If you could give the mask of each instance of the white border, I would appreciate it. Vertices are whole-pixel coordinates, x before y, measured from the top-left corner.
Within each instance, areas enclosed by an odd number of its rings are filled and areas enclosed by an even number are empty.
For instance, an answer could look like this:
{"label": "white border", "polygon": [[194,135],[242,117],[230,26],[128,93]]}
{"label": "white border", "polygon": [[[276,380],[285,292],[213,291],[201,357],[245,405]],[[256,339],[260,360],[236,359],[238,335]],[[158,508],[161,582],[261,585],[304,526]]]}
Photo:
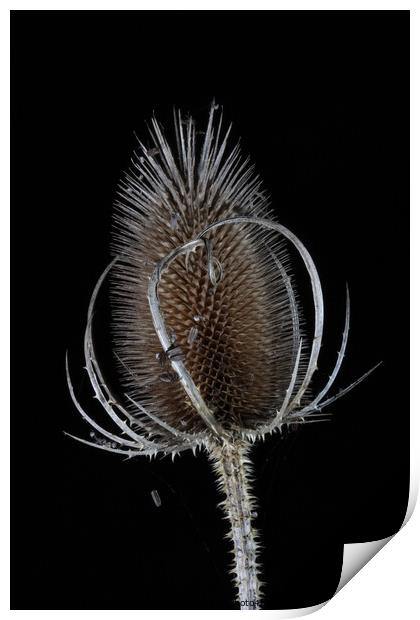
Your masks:
{"label": "white border", "polygon": [[[361,620],[377,617],[404,620],[418,618],[420,609],[418,593],[420,521],[418,508],[406,526],[344,589],[317,613],[321,620],[352,620],[356,617]],[[412,484],[416,485],[419,474],[417,451],[419,444],[419,393],[416,389],[419,373],[419,361],[416,353],[419,349],[420,313],[419,275],[420,271],[419,184],[420,159],[419,152],[419,121],[420,99],[419,95],[420,47],[419,17],[417,11],[412,11],[411,38],[412,85],[411,90],[411,133],[412,137],[411,158],[411,202],[412,206],[411,255],[411,327],[412,339],[411,362],[412,408],[411,425],[411,464]],[[2,77],[0,147],[0,189],[2,196],[0,215],[0,267],[3,298],[0,305],[2,333],[0,355],[0,376],[3,411],[2,428],[9,430],[8,410],[9,400],[9,323],[10,315],[6,297],[9,285],[9,150],[9,12],[2,8],[0,23],[0,69]],[[58,2],[14,2],[13,9],[143,9],[238,9],[242,10],[287,9],[392,10],[411,9],[395,2],[327,2],[320,5],[312,2],[263,2],[258,3],[246,1],[227,2],[223,0],[178,2],[153,0],[149,2],[123,1],[117,5],[112,2]],[[0,511],[2,543],[0,582],[1,615],[8,612],[9,600],[9,443],[3,440],[0,461],[3,503]],[[20,616],[82,619],[95,617],[112,619],[169,616],[176,618],[193,617],[198,612],[182,611],[159,612],[130,611],[46,611],[9,611]],[[234,612],[210,612],[199,610],[200,617],[231,617]],[[260,611],[256,613],[279,617],[280,613],[273,611]]]}
{"label": "white border", "polygon": [[356,1],[332,0],[321,2],[313,0],[288,0],[262,0],[258,2],[254,0],[122,0],[118,2],[111,0],[67,0],[53,0],[37,2],[33,0],[25,0],[16,2],[12,0],[8,6],[13,10],[237,10],[241,11],[258,10],[296,10],[300,11],[309,10],[412,10],[414,3],[397,2],[393,0],[376,0]]}
{"label": "white border", "polygon": [[[9,211],[10,197],[10,157],[9,153],[10,137],[9,44],[9,15],[2,11],[0,23],[0,66],[1,84],[0,103],[1,113],[0,136],[0,190],[1,194],[0,205],[0,278],[2,295],[0,301],[0,382],[2,425],[5,436],[10,437],[10,419],[9,415],[10,407],[10,363],[9,359],[10,345],[10,313],[9,308],[10,274],[10,243],[9,239],[10,219]],[[1,608],[8,603],[10,587],[9,561],[10,551],[10,541],[9,537],[10,525],[10,498],[9,469],[10,459],[9,438],[0,449],[0,461],[1,497],[5,500],[0,507],[0,533],[1,537],[0,592]]]}

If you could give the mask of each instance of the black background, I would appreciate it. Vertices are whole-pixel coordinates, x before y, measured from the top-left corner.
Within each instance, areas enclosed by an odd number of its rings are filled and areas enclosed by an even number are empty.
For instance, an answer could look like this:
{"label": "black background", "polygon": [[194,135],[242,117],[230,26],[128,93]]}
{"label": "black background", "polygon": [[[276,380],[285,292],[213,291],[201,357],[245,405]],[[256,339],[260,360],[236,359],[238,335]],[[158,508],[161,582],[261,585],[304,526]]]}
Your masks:
{"label": "black background", "polygon": [[[170,126],[173,104],[204,119],[213,96],[222,105],[245,152],[250,154],[270,193],[280,221],[299,236],[313,256],[323,284],[326,308],[326,330],[316,385],[321,386],[334,364],[344,322],[345,282],[350,284],[352,311],[349,351],[335,388],[344,387],[381,359],[384,364],[364,383],[331,407],[333,421],[273,437],[254,449],[260,527],[264,545],[265,608],[300,607],[317,604],[334,594],[340,575],[343,543],[380,539],[397,531],[404,517],[408,493],[408,248],[409,12],[402,12],[38,12],[12,13],[12,168],[13,277],[12,538],[12,609],[236,608],[228,572],[229,550],[212,473],[204,454],[171,459],[130,461],[77,444],[62,434],[63,430],[87,437],[88,430],[70,401],[65,382],[64,355],[68,347],[76,388],[89,411],[97,411],[82,370],[82,339],[88,300],[97,278],[109,260],[111,214],[117,183],[135,145],[133,131],[145,138],[147,121],[154,110],[163,123]],[[149,492],[158,489],[163,505],[156,509]]]}

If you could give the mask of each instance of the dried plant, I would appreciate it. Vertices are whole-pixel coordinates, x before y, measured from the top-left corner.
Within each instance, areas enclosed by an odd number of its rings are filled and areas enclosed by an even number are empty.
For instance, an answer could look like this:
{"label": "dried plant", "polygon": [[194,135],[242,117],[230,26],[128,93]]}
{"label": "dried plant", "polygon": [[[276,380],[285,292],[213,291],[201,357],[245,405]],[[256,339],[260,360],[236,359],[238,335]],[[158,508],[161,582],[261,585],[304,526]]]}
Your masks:
{"label": "dried plant", "polygon": [[[252,467],[249,454],[252,443],[285,426],[325,420],[322,410],[362,381],[373,369],[335,396],[327,397],[343,361],[349,332],[350,306],[348,290],[343,338],[336,365],[324,388],[312,399],[307,392],[317,365],[323,331],[323,297],[317,270],[306,248],[294,234],[275,221],[258,176],[240,154],[239,145],[227,151],[230,128],[222,133],[222,116],[212,104],[206,132],[197,132],[194,120],[175,113],[176,151],[171,149],[158,122],[153,117],[150,132],[152,143],[148,148],[142,142],[132,161],[132,167],[120,184],[113,239],[114,259],[98,280],[90,302],[84,341],[86,369],[96,397],[118,429],[118,434],[108,432],[86,413],[75,397],[67,366],[67,376],[71,397],[85,421],[93,427],[93,441],[77,438],[82,443],[129,457],[161,454],[174,456],[186,450],[204,449],[210,458],[224,499],[221,505],[230,525],[233,555],[232,569],[242,610],[259,607],[262,598],[258,532],[253,525],[257,505],[251,491]],[[98,293],[107,275],[111,274],[112,348],[119,367],[123,395],[116,397],[105,382],[93,346],[92,321]],[[291,268],[288,245],[303,259],[312,289],[314,309],[314,335],[307,343]]]}

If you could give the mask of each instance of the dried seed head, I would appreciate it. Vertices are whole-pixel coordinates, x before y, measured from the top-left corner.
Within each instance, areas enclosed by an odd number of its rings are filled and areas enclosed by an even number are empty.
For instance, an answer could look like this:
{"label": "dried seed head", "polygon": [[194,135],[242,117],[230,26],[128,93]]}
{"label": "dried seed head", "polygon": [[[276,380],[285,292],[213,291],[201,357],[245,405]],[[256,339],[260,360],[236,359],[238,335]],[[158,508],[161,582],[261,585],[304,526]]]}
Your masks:
{"label": "dried seed head", "polygon": [[[278,233],[247,223],[216,228],[207,235],[206,244],[176,258],[160,277],[158,292],[161,312],[168,329],[172,331],[185,357],[184,365],[218,423],[229,432],[255,428],[269,422],[285,397],[295,362],[298,344],[302,337],[296,300],[291,281],[286,243]],[[115,349],[124,363],[121,367],[123,381],[130,396],[172,427],[195,432],[206,431],[205,424],[188,398],[181,382],[163,381],[157,352],[161,346],[153,324],[148,301],[148,287],[152,268],[170,252],[192,240],[210,224],[239,215],[267,219],[272,217],[258,178],[241,158],[238,147],[227,152],[227,136],[221,137],[221,116],[216,120],[213,106],[204,138],[196,130],[192,119],[176,119],[177,150],[170,148],[156,120],[152,120],[153,158],[143,145],[120,189],[121,198],[116,209],[113,247],[115,254],[122,257],[116,264],[112,274],[113,332]]]}
{"label": "dried seed head", "polygon": [[[222,117],[215,118],[216,106],[212,105],[206,132],[196,131],[193,119],[175,118],[176,148],[170,148],[156,120],[152,119],[152,149],[142,145],[120,187],[114,222],[113,249],[116,256],[97,281],[90,303],[84,341],[85,365],[95,396],[119,430],[118,436],[101,427],[77,402],[66,359],[67,380],[72,400],[86,422],[107,440],[100,443],[77,438],[80,442],[111,452],[129,455],[175,454],[202,446],[210,450],[225,443],[232,445],[261,438],[284,425],[326,420],[321,411],[365,379],[377,366],[331,398],[328,394],[344,360],[349,331],[350,305],[348,289],[344,331],[337,362],[323,389],[308,403],[308,389],[317,366],[323,331],[323,296],[316,266],[303,244],[289,229],[274,221],[259,179],[240,155],[238,146],[227,152],[228,131],[222,136]],[[103,376],[95,352],[92,331],[93,311],[98,293],[108,273],[112,279],[113,351],[119,363],[125,396],[116,398]],[[312,344],[307,356],[297,298],[293,284],[286,242],[297,250],[310,278],[315,312]]]}

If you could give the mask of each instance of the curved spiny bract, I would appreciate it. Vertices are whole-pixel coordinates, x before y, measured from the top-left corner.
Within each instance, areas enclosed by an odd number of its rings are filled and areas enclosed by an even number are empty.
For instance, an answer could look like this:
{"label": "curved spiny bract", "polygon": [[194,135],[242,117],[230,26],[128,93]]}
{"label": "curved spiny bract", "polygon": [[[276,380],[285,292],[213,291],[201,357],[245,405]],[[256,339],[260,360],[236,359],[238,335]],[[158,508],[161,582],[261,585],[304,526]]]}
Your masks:
{"label": "curved spiny bract", "polygon": [[[225,497],[221,505],[229,524],[234,558],[232,569],[242,610],[261,606],[261,568],[258,561],[259,537],[253,526],[257,506],[250,490],[252,474],[249,452],[253,443],[289,424],[294,425],[328,420],[328,414],[320,412],[367,377],[373,369],[333,397],[327,397],[343,362],[349,333],[350,307],[348,289],[344,332],[335,367],[324,388],[312,400],[308,392],[317,364],[322,341],[324,312],[322,290],[315,264],[305,246],[292,232],[274,220],[257,174],[241,156],[238,145],[228,152],[229,127],[223,136],[222,119],[213,104],[205,133],[197,131],[193,119],[175,114],[176,150],[171,149],[158,122],[153,117],[150,131],[151,147],[140,143],[130,169],[120,184],[113,231],[113,260],[97,281],[89,306],[84,342],[85,366],[95,396],[118,431],[112,432],[95,421],[76,399],[66,358],[66,374],[71,398],[85,421],[101,435],[93,441],[75,437],[82,443],[132,458],[136,456],[176,455],[186,450],[205,448],[216,472],[218,485]],[[111,279],[112,339],[122,386],[122,396],[115,397],[104,379],[95,351],[92,324],[97,296],[108,273]],[[294,285],[289,249],[304,261],[313,296],[313,336],[308,340],[304,332],[298,294]]]}

